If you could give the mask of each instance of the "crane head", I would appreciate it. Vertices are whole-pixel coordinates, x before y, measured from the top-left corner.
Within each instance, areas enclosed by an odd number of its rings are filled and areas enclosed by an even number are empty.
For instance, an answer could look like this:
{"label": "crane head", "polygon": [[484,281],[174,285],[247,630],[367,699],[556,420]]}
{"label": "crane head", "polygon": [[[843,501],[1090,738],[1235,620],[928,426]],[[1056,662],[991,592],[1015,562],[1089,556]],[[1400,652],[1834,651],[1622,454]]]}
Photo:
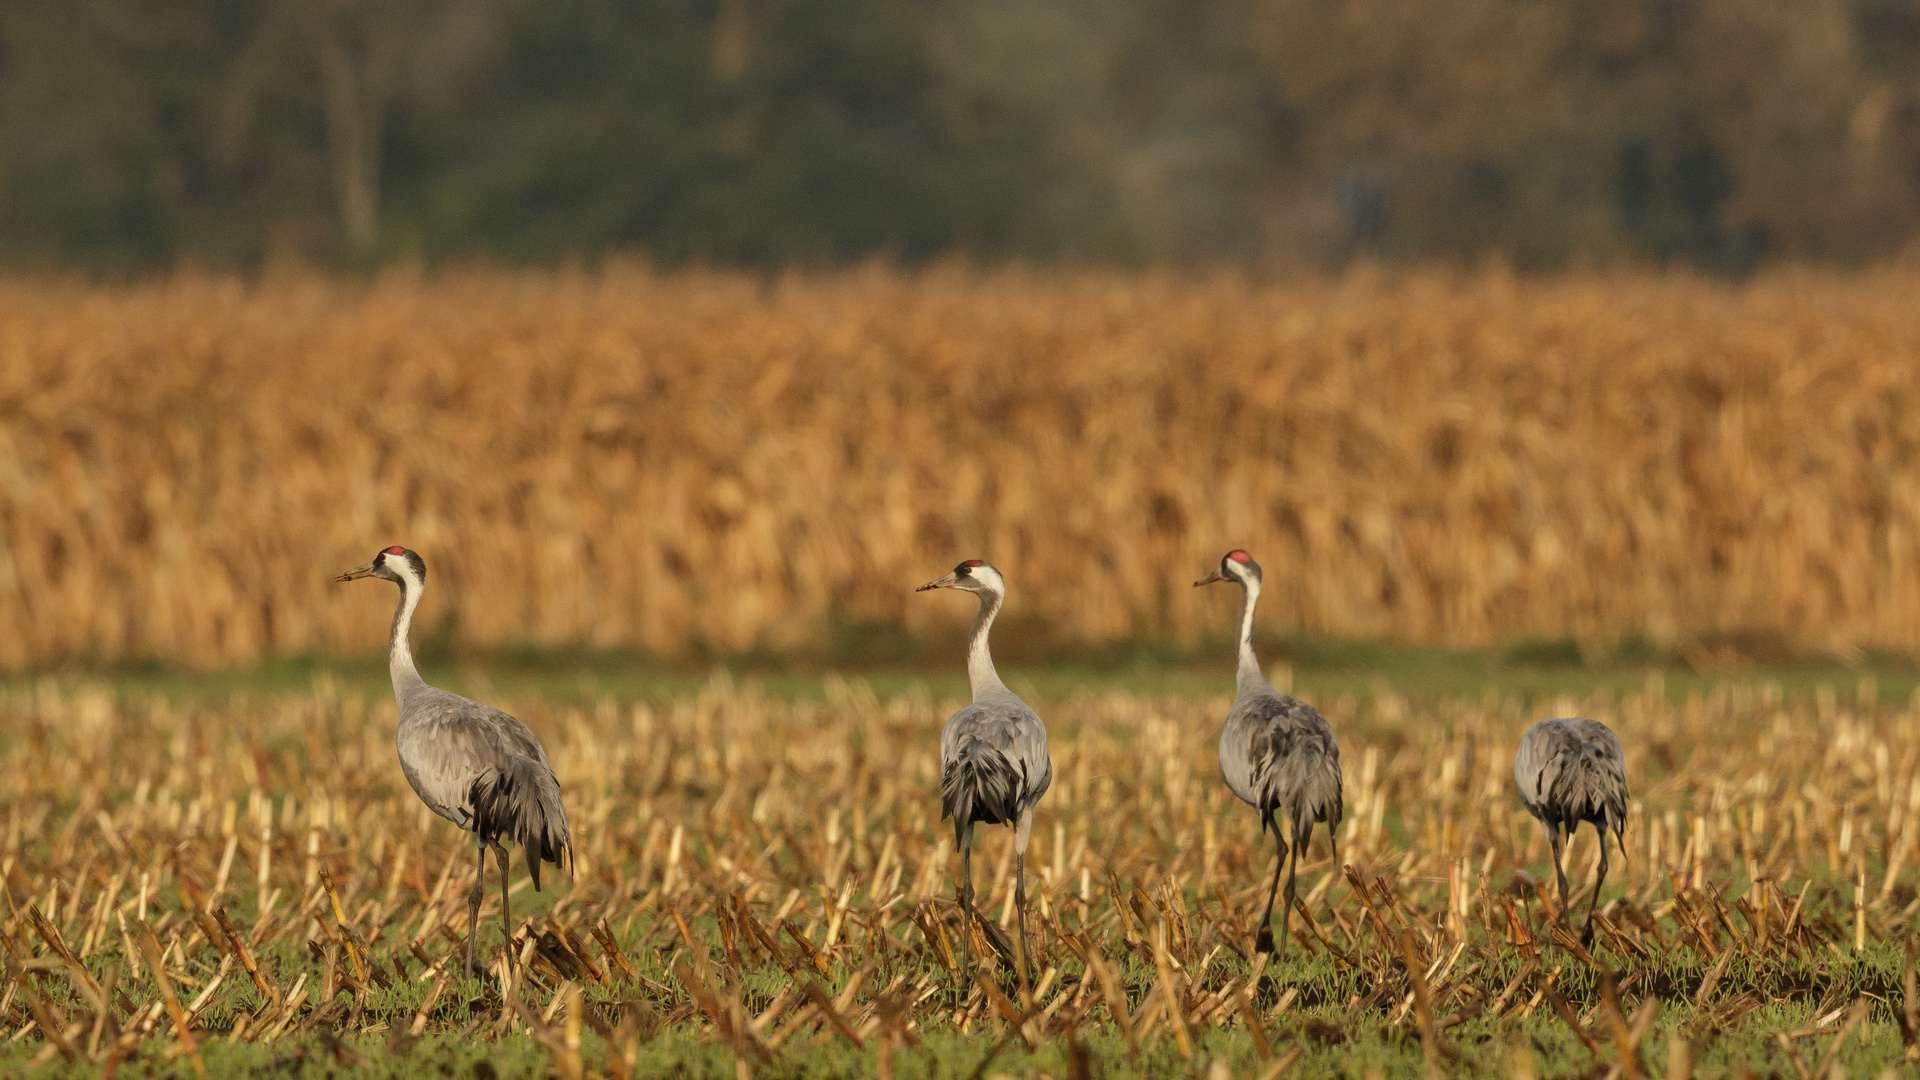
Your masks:
{"label": "crane head", "polygon": [[409,581],[417,585],[423,585],[426,577],[425,563],[418,554],[407,548],[398,545],[381,550],[369,563],[346,572],[335,578],[339,583],[367,577],[377,577],[400,584],[404,588]]}
{"label": "crane head", "polygon": [[1193,583],[1196,587],[1218,581],[1231,581],[1246,584],[1256,584],[1261,580],[1262,574],[1261,569],[1245,550],[1236,549],[1223,556],[1219,566],[1202,579]]}
{"label": "crane head", "polygon": [[915,591],[925,591],[938,588],[948,588],[977,593],[987,592],[1004,595],[1005,591],[1004,580],[996,568],[982,560],[970,559],[959,564],[953,571],[941,578],[918,587]]}

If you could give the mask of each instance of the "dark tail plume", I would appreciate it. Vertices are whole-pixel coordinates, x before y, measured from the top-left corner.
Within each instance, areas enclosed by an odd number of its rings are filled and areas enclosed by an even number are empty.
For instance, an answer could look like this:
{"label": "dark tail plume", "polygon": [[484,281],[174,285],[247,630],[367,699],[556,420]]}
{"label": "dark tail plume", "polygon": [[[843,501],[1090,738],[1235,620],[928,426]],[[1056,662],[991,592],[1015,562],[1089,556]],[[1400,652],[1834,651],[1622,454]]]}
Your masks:
{"label": "dark tail plume", "polygon": [[941,785],[943,818],[952,817],[957,844],[963,844],[966,827],[973,822],[995,824],[1013,821],[1017,815],[1015,775],[1011,765],[1000,752],[983,741],[975,739],[962,744],[943,772]]}
{"label": "dark tail plume", "polygon": [[545,764],[529,759],[513,761],[504,771],[476,782],[470,796],[476,812],[476,831],[485,839],[508,837],[523,848],[528,873],[537,892],[541,888],[541,863],[548,862],[571,871],[572,862],[570,833],[557,784]]}

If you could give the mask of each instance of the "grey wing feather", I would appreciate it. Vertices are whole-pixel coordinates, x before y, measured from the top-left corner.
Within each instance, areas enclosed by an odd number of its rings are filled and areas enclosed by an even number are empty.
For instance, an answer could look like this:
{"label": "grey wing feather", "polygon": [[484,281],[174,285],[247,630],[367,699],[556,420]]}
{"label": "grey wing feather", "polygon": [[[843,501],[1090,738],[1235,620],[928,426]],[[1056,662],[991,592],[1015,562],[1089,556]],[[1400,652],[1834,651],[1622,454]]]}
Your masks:
{"label": "grey wing feather", "polygon": [[1553,718],[1534,724],[1523,736],[1516,753],[1514,775],[1524,805],[1533,816],[1544,822],[1593,821],[1605,831],[1623,832],[1628,794],[1624,752],[1616,735],[1602,723],[1588,718]]}
{"label": "grey wing feather", "polygon": [[1044,726],[1037,714],[1020,699],[1008,694],[971,704],[954,714],[943,729],[941,744],[942,817],[953,819],[957,842],[964,844],[967,831],[974,822],[1011,824],[1034,807],[1050,786],[1052,773]]}
{"label": "grey wing feather", "polygon": [[1248,694],[1237,700],[1223,729],[1220,744],[1220,766],[1223,779],[1238,797],[1261,811],[1263,830],[1275,809],[1285,810],[1297,831],[1318,822],[1338,823],[1343,817],[1343,785],[1337,737],[1323,717],[1308,704],[1276,692]]}
{"label": "grey wing feather", "polygon": [[571,838],[559,787],[543,748],[529,729],[509,714],[444,691],[426,687],[426,692],[408,695],[396,741],[404,775],[421,799],[441,816],[489,841],[507,837],[522,846],[536,891],[540,886],[540,862],[571,865]]}

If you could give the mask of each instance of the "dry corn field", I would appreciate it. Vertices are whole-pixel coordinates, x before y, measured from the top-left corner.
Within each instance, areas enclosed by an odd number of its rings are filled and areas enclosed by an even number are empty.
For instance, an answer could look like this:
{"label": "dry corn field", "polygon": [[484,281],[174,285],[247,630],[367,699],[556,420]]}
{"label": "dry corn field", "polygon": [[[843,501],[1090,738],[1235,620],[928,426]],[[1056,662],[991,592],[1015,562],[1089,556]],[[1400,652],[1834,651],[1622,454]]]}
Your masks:
{"label": "dry corn field", "polygon": [[[828,678],[824,701],[778,700],[718,678],[699,695],[647,702],[515,703],[550,749],[573,817],[577,868],[537,897],[516,866],[514,965],[506,965],[493,888],[481,913],[484,978],[460,977],[473,850],[408,792],[393,757],[394,704],[319,682],[310,693],[189,706],[80,684],[11,690],[0,704],[5,960],[0,1063],[145,1076],[278,1070],[315,1077],[379,1062],[388,1075],[472,1068],[525,1076],[1237,1076],[1504,1074],[1519,1076],[1872,1076],[1915,1059],[1913,941],[1920,830],[1920,711],[1882,702],[1873,687],[1797,696],[1746,684],[1670,697],[1661,687],[1550,705],[1604,719],[1622,733],[1633,791],[1624,864],[1616,856],[1591,953],[1555,924],[1546,842],[1511,790],[1512,747],[1534,710],[1511,696],[1414,702],[1388,692],[1319,702],[1344,739],[1347,803],[1337,866],[1321,838],[1306,857],[1292,939],[1274,963],[1250,954],[1273,848],[1218,780],[1212,746],[1228,700],[1087,694],[1044,703],[1057,776],[1040,809],[1029,860],[1034,981],[976,936],[976,978],[960,976],[952,833],[938,818],[936,730],[951,706],[918,693],[881,701],[864,683]],[[975,871],[988,917],[1011,927],[1008,830],[983,828]],[[1591,831],[1573,846],[1572,882],[1591,880]]]}
{"label": "dry corn field", "polygon": [[18,279],[0,283],[0,666],[19,669],[78,654],[232,664],[275,653],[373,651],[385,626],[374,597],[336,602],[325,578],[393,542],[419,549],[436,575],[424,618],[475,644],[583,644],[664,654],[803,646],[840,621],[949,629],[961,616],[907,600],[907,589],[966,556],[988,557],[1010,576],[1010,624],[1037,627],[1060,646],[1145,637],[1187,642],[1224,628],[1226,615],[1185,586],[1230,546],[1248,547],[1268,569],[1266,626],[1314,633],[1473,645],[1536,636],[1603,644],[1633,634],[1706,648],[1727,632],[1753,632],[1817,650],[1920,646],[1920,274],[1781,275],[1740,287],[1659,275],[1524,280],[1411,274],[1257,287],[1233,279],[868,270],[768,278],[613,267],[597,272],[396,274],[361,283],[295,275],[249,282],[189,276],[117,287]]}

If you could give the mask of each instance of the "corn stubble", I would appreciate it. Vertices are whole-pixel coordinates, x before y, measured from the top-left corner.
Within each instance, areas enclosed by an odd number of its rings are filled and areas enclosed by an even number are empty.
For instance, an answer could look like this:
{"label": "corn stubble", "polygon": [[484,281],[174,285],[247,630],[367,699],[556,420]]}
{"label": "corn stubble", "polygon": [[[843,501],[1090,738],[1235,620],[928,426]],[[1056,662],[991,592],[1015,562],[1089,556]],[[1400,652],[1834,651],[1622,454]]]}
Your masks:
{"label": "corn stubble", "polygon": [[1533,635],[1604,643],[1634,633],[1685,643],[1736,630],[1816,649],[1920,645],[1920,414],[1915,274],[1783,275],[1738,288],[1658,274],[1531,281],[1415,274],[1258,288],[1226,278],[865,271],[767,278],[613,267],[599,273],[390,275],[368,283],[271,275],[255,284],[188,276],[117,288],[27,280],[0,282],[0,665],[15,668],[77,653],[231,664],[275,652],[377,649],[386,623],[379,598],[332,596],[325,573],[389,542],[415,546],[435,572],[427,620],[453,618],[468,643],[587,644],[662,652],[804,646],[836,617],[926,629],[951,616],[907,603],[906,588],[963,556],[988,556],[1010,574],[1014,608],[1068,643],[1223,632],[1225,613],[1184,586],[1229,545],[1253,549],[1269,571],[1267,615],[1276,629],[1477,644]]}
{"label": "corn stubble", "polygon": [[[517,929],[511,969],[496,931],[481,938],[487,976],[459,980],[472,853],[464,837],[420,807],[392,761],[393,709],[318,684],[312,694],[199,707],[51,686],[0,700],[0,802],[7,984],[0,1015],[20,1054],[79,1063],[211,1058],[227,1043],[283,1045],[349,1065],[441,1037],[472,1045],[531,1037],[560,1076],[626,1077],[673,1039],[707,1044],[746,1071],[792,1072],[822,1049],[867,1053],[883,1075],[924,1072],[941,1040],[977,1036],[968,1054],[1058,1054],[1055,1066],[1086,1075],[1098,1046],[1108,1069],[1139,1061],[1273,1076],[1309,1055],[1393,1052],[1429,1071],[1533,1069],[1532,1047],[1559,1048],[1550,1072],[1619,1066],[1627,1076],[1724,1059],[1728,1041],[1825,1076],[1850,1037],[1893,1062],[1913,1050],[1912,940],[1920,830],[1920,712],[1879,704],[1871,685],[1850,697],[1732,686],[1672,702],[1657,684],[1627,697],[1553,703],[1607,719],[1622,733],[1634,790],[1625,866],[1610,876],[1594,951],[1554,925],[1545,840],[1510,791],[1510,746],[1533,713],[1510,697],[1414,704],[1389,695],[1320,702],[1346,738],[1348,810],[1337,867],[1320,840],[1306,859],[1294,939],[1277,962],[1249,954],[1273,849],[1214,776],[1211,740],[1227,701],[1091,695],[1046,704],[1057,769],[1030,850],[1031,983],[978,936],[976,978],[961,980],[951,831],[938,820],[935,732],[949,702],[877,698],[862,684],[830,679],[825,702],[777,702],[719,679],[698,696],[654,703],[516,704],[550,749],[573,815],[579,865]],[[1001,829],[982,833],[981,910],[1010,926],[1010,844]],[[1571,880],[1590,883],[1594,851],[1590,832],[1575,843]],[[533,898],[516,871],[517,910]]]}

